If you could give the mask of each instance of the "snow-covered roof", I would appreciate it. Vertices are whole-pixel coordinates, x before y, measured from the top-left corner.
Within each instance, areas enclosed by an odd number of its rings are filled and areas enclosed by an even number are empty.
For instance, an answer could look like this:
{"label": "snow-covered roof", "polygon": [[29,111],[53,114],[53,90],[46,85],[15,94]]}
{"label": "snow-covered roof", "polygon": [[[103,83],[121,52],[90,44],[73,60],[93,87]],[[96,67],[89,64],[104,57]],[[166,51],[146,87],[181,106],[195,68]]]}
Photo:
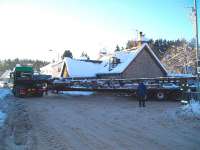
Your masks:
{"label": "snow-covered roof", "polygon": [[99,72],[98,74],[102,74],[117,73],[122,73],[128,66],[136,57],[145,47],[146,46],[151,54],[152,54],[162,69],[166,72],[167,72],[163,65],[162,65],[160,61],[149,46],[146,43],[144,44],[139,48],[131,50],[130,48],[130,50],[126,50],[117,52],[114,53],[112,57],[116,57],[116,58],[120,59],[120,63],[115,67],[111,69],[109,67],[109,61],[107,57],[108,56],[104,56],[107,58],[101,58],[102,61],[103,59],[103,63],[102,68]]}
{"label": "snow-covered roof", "polygon": [[[122,51],[116,52],[112,55],[106,56],[108,55],[106,55],[100,59],[102,62],[103,63],[99,63],[87,62],[82,60],[78,60],[69,58],[65,58],[66,65],[68,73],[70,77],[94,77],[98,74],[117,73],[121,73],[130,63],[136,56],[140,49],[132,51]],[[121,60],[120,61],[120,62],[116,67],[111,70],[110,71],[109,64],[109,60],[111,57],[115,57]]]}
{"label": "snow-covered roof", "polygon": [[97,63],[89,62],[81,60],[78,60],[70,58],[65,58],[65,60],[64,60],[66,64],[67,70],[70,77],[95,77],[97,73],[98,73],[101,68],[101,64]]}
{"label": "snow-covered roof", "polygon": [[[111,55],[110,54],[108,55],[103,56],[100,60],[101,62],[96,63],[91,61],[81,60],[69,58],[65,58],[63,61],[66,65],[67,71],[69,75],[69,77],[96,77],[96,75],[101,74],[118,74],[123,72],[136,57],[142,50],[146,47],[149,51],[154,57],[162,69],[167,72],[156,56],[148,45],[149,44],[144,44],[139,48],[131,50],[125,50],[117,52]],[[41,69],[42,72],[47,74],[48,70],[53,71],[53,65],[55,65],[55,63],[51,64],[50,64],[42,68]],[[120,60],[120,62],[113,67],[111,63],[110,64],[110,60],[112,57],[116,58]],[[53,74],[48,74],[51,75]]]}
{"label": "snow-covered roof", "polygon": [[84,56],[80,56],[79,59],[82,60],[88,60],[88,57]]}
{"label": "snow-covered roof", "polygon": [[117,66],[110,69],[109,58],[104,58],[100,59],[103,60],[101,70],[99,70],[99,74],[115,73],[122,73],[126,68],[133,60],[137,55],[140,49],[132,51],[123,51],[115,52],[113,56],[112,57],[118,58],[120,61],[120,63],[116,65]]}

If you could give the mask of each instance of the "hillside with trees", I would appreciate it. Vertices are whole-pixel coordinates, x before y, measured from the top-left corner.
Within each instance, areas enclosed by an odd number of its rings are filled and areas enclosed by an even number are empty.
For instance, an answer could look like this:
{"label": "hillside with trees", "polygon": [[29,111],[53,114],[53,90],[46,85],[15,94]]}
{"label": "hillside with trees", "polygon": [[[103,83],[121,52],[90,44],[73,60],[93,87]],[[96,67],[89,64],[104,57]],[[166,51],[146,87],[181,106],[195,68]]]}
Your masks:
{"label": "hillside with trees", "polygon": [[12,59],[9,59],[5,60],[0,60],[0,73],[4,72],[6,70],[10,70],[8,69],[12,70],[16,65],[16,64],[25,65],[29,65],[33,66],[33,68],[37,71],[39,71],[41,67],[42,67],[48,64],[48,62],[44,61],[37,60],[23,59],[18,59],[10,60]]}

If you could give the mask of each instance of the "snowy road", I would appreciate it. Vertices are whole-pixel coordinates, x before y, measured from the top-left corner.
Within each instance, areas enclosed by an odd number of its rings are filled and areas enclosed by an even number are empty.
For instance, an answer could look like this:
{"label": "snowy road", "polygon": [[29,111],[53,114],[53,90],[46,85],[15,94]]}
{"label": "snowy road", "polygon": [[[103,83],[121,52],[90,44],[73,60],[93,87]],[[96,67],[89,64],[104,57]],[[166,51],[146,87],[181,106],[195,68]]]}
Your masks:
{"label": "snowy road", "polygon": [[6,102],[4,102],[5,96],[6,98],[9,94],[10,96],[11,91],[8,89],[4,88],[0,88],[0,129],[2,125],[3,127],[4,122],[6,118],[6,113],[5,113],[7,105],[6,106]]}
{"label": "snowy road", "polygon": [[147,102],[147,108],[138,108],[138,103],[130,97],[120,97],[105,95],[75,96],[63,96],[56,95],[52,96],[46,96],[42,98],[16,99],[17,101],[23,104],[29,117],[32,128],[30,134],[32,142],[26,142],[28,143],[32,143],[32,149],[41,150],[120,150],[142,150],[146,149],[151,150],[166,150],[177,150],[179,149],[184,150],[193,149],[191,150],[199,149],[200,145],[200,125],[199,120],[184,120],[176,117],[174,113],[175,109],[180,105],[176,102],[157,102],[155,101]]}

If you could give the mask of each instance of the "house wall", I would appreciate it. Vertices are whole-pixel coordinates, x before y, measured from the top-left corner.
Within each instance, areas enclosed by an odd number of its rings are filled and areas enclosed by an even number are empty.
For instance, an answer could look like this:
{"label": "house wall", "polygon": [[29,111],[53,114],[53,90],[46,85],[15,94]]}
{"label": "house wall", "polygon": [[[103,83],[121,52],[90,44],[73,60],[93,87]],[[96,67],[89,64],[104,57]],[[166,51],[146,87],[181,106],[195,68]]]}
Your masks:
{"label": "house wall", "polygon": [[166,75],[165,71],[161,69],[160,65],[158,63],[154,58],[151,53],[146,49],[148,48],[143,48],[145,49],[141,51],[135,59],[134,62],[133,60],[122,74],[122,78],[149,78],[162,77],[166,76]]}
{"label": "house wall", "polygon": [[60,77],[63,65],[63,62],[60,62],[60,63],[53,65],[52,66],[52,76],[55,77]]}

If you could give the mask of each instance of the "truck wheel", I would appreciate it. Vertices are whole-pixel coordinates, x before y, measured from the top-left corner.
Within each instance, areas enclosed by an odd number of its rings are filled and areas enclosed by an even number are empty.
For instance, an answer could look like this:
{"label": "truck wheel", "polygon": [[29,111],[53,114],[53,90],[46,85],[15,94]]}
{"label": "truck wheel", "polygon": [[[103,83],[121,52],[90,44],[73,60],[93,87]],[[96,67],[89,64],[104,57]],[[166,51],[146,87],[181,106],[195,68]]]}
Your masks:
{"label": "truck wheel", "polygon": [[157,95],[156,95],[158,100],[163,100],[165,98],[165,94],[162,92],[158,92]]}
{"label": "truck wheel", "polygon": [[43,93],[41,93],[37,96],[42,97],[43,95]]}
{"label": "truck wheel", "polygon": [[43,96],[43,91],[42,93],[38,93],[34,96],[41,97]]}
{"label": "truck wheel", "polygon": [[15,96],[18,97],[20,96],[19,92],[19,88],[17,86],[15,89]]}
{"label": "truck wheel", "polygon": [[12,90],[13,95],[16,96],[16,91],[14,87]]}

